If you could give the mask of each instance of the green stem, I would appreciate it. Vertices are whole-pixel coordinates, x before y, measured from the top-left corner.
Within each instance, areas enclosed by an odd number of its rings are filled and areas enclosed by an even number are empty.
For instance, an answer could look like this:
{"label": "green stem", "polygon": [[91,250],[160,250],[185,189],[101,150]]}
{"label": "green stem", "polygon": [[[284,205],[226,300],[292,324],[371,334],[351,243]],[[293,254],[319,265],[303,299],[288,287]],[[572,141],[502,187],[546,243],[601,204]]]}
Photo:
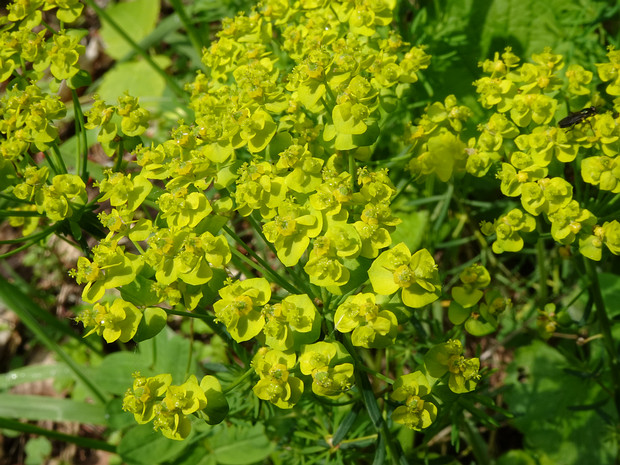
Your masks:
{"label": "green stem", "polygon": [[[539,236],[536,244],[537,262],[539,274],[539,278],[538,303],[542,304],[546,302],[548,297],[547,280],[547,271],[546,262],[547,258],[544,243],[544,238]],[[538,229],[539,233],[543,230],[539,221],[538,225]]]}
{"label": "green stem", "polygon": [[396,194],[392,199],[391,202],[393,205],[397,199],[403,194],[408,186],[412,183],[413,183],[414,179],[413,177],[410,177],[401,188],[400,187]]}
{"label": "green stem", "polygon": [[[204,44],[201,39],[189,18],[185,10],[183,3],[179,0],[169,0],[172,6],[179,17],[184,26],[190,41],[200,57]],[[203,36],[208,37],[208,32]]]}
{"label": "green stem", "polygon": [[352,151],[348,151],[348,170],[351,176],[351,180],[350,187],[353,192],[355,189],[356,164],[354,156]]}
{"label": "green stem", "polygon": [[152,339],[151,337],[152,344],[151,342],[153,358],[152,359],[152,365],[150,366],[154,367],[157,366],[157,358],[158,360],[157,353],[158,355],[157,346],[157,338],[153,337]]}
{"label": "green stem", "polygon": [[344,444],[352,445],[360,443],[365,443],[370,440],[376,439],[378,435],[374,434],[372,435],[364,436],[352,439],[343,440],[338,443],[339,445]]}
{"label": "green stem", "polygon": [[[581,202],[583,200],[588,198],[584,196],[584,192],[583,185],[581,180],[581,176],[575,174],[574,179],[575,194],[574,198]],[[580,173],[581,160],[582,156],[574,159],[571,164],[572,170],[573,168],[574,173]]]}
{"label": "green stem", "polygon": [[[21,217],[39,217],[42,215],[35,211],[23,210],[0,210],[0,218]],[[0,241],[0,243],[23,242],[23,237],[14,240],[4,241]]]}
{"label": "green stem", "polygon": [[438,232],[443,225],[446,217],[447,217],[451,201],[453,196],[454,190],[454,185],[448,182],[446,192],[442,195],[442,199],[436,206],[431,217],[433,220],[433,231]]}
{"label": "green stem", "polygon": [[164,70],[159,67],[146,51],[141,48],[103,9],[98,6],[94,0],[83,0],[89,6],[123,38],[132,48],[136,53],[143,57],[146,62],[150,65],[155,72],[161,76],[180,100],[187,101],[187,95],[171,76],[168,75]]}
{"label": "green stem", "polygon": [[167,314],[175,315],[180,316],[192,318],[197,318],[206,322],[207,322],[213,319],[213,317],[209,315],[198,313],[189,312],[170,309],[164,309]]}
{"label": "green stem", "polygon": [[590,283],[590,293],[594,301],[595,309],[600,331],[603,337],[603,343],[610,359],[611,371],[613,386],[614,400],[618,417],[620,419],[620,366],[617,353],[615,346],[616,346],[611,329],[612,325],[607,313],[600,287],[597,270],[593,261],[585,259],[585,265]]}
{"label": "green stem", "polygon": [[277,255],[277,252],[274,246],[271,242],[267,240],[262,230],[262,226],[260,224],[253,216],[254,215],[249,215],[247,218],[251,225],[254,230],[259,236],[274,255]]}
{"label": "green stem", "polygon": [[[28,248],[38,242],[39,238],[42,238],[50,234],[51,234],[50,229],[54,232],[56,228],[56,224],[54,226],[46,229],[39,233],[35,235],[28,236],[29,238],[33,238],[32,240],[13,250],[4,254],[0,255],[0,259],[4,259],[16,254]],[[19,242],[25,241],[25,238],[20,238]],[[34,239],[36,237],[38,239]]]}
{"label": "green stem", "polygon": [[52,155],[49,151],[44,151],[42,152],[45,156],[45,159],[48,164],[54,175],[58,175],[61,174],[59,170],[56,166]]}
{"label": "green stem", "polygon": [[50,33],[54,35],[58,33],[58,31],[57,31],[53,28],[46,22],[44,20],[40,20],[40,24],[44,26]]}
{"label": "green stem", "polygon": [[355,349],[352,345],[348,336],[346,334],[342,339],[343,344],[353,359],[354,363],[354,372],[357,386],[360,391],[362,400],[373,424],[383,437],[390,451],[393,464],[406,463],[401,450],[396,443],[384,420],[379,407],[373,390],[368,378],[364,373],[363,365]]}
{"label": "green stem", "polygon": [[119,142],[119,145],[117,151],[117,157],[114,164],[113,169],[114,172],[118,172],[122,170],[121,169],[123,159],[124,151],[124,146],[122,138]]}
{"label": "green stem", "polygon": [[363,364],[360,364],[361,368],[366,372],[370,374],[375,377],[380,379],[391,385],[394,384],[394,380],[368,367]]}
{"label": "green stem", "polygon": [[192,373],[191,367],[192,369],[192,362],[194,350],[194,319],[190,319],[189,323],[190,327],[189,336],[188,335],[189,343],[189,348],[186,368],[185,373],[185,379]]}
{"label": "green stem", "polygon": [[201,320],[218,336],[230,346],[235,346],[235,350],[238,346],[239,347],[243,348],[237,344],[228,333],[223,330],[222,326],[216,323],[214,317],[210,315],[200,313],[188,312],[181,311],[169,309],[165,309],[166,313],[181,316],[192,318],[197,318]]}
{"label": "green stem", "polygon": [[[21,243],[25,241],[29,241],[35,243],[44,237],[53,233],[56,229],[57,225],[53,225],[41,231],[32,234],[27,236],[21,237],[14,239],[9,239],[0,241],[0,245],[1,244]],[[4,257],[4,255],[0,255],[0,259]]]}
{"label": "green stem", "polygon": [[33,205],[30,201],[22,199],[17,198],[12,195],[8,195],[5,193],[0,193],[0,198],[10,201],[12,203],[20,203],[26,205]]}
{"label": "green stem", "polygon": [[254,368],[249,368],[246,372],[231,383],[227,388],[223,389],[223,394],[225,394],[231,391],[237,386],[243,382],[246,379],[254,374],[255,372]]}
{"label": "green stem", "polygon": [[60,152],[59,147],[55,144],[54,143],[51,147],[53,153],[55,157],[55,159],[58,164],[60,168],[58,169],[63,173],[68,173],[68,171]]}
{"label": "green stem", "polygon": [[241,240],[228,226],[224,226],[223,229],[229,235],[240,245],[246,250],[248,254],[258,262],[257,264],[241,253],[233,248],[231,252],[236,256],[256,270],[261,272],[264,276],[269,276],[283,288],[294,294],[299,294],[301,293],[296,287],[289,283],[282,277],[274,271],[271,268],[267,262],[266,262]]}
{"label": "green stem", "polygon": [[77,140],[76,161],[76,174],[78,174],[85,183],[88,179],[87,159],[88,161],[88,142],[84,119],[84,117],[77,93],[75,89],[71,89],[74,109],[74,116],[76,124],[76,130],[79,131],[79,136]]}
{"label": "green stem", "polygon": [[326,91],[326,94],[329,99],[329,102],[326,102],[323,98],[321,99],[325,107],[328,112],[328,116],[331,117],[333,109],[336,104],[337,100],[335,95],[334,94],[327,81],[327,79],[324,79],[324,83]]}
{"label": "green stem", "polygon": [[15,431],[42,436],[52,439],[74,444],[81,448],[99,450],[115,453],[117,447],[104,441],[61,433],[53,430],[46,429],[33,425],[6,418],[0,418],[0,428]]}

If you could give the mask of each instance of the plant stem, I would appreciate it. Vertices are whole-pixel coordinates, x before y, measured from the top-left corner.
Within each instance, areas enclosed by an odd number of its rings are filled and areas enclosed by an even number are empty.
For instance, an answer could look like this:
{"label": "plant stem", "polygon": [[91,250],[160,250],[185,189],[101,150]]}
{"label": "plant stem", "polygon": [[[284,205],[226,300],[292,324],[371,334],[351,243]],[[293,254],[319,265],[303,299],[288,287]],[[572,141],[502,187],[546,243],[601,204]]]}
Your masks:
{"label": "plant stem", "polygon": [[54,175],[58,175],[61,174],[56,166],[52,156],[50,152],[43,151],[42,153],[44,154],[46,162],[47,162]]}
{"label": "plant stem", "polygon": [[189,335],[188,340],[189,338],[189,348],[185,376],[186,379],[192,373],[191,369],[194,352],[194,319],[190,319],[189,324],[190,328]]}
{"label": "plant stem", "polygon": [[[0,218],[23,217],[39,217],[42,215],[35,211],[23,210],[0,210]],[[5,240],[0,241],[0,244],[5,243],[14,243],[23,242],[23,237],[21,237],[16,239],[3,241]]]}
{"label": "plant stem", "polygon": [[367,376],[364,374],[363,363],[349,339],[348,335],[342,338],[343,344],[354,361],[354,372],[357,386],[360,391],[362,400],[373,424],[383,437],[391,454],[393,464],[404,463],[402,453],[383,418],[374,393]]}
{"label": "plant stem", "polygon": [[[200,57],[204,44],[201,39],[189,18],[185,10],[183,3],[179,0],[169,0],[172,6],[179,17],[184,26],[190,41]],[[206,36],[208,37],[208,33]]]}
{"label": "plant stem", "polygon": [[60,153],[60,151],[57,145],[54,143],[51,147],[53,153],[59,166],[59,169],[61,173],[68,173],[68,171]]}
{"label": "plant stem", "polygon": [[0,418],[0,428],[15,431],[43,436],[52,439],[74,444],[85,449],[90,449],[99,450],[116,453],[116,446],[107,442],[94,439],[60,433],[56,431],[42,428],[34,425],[13,420],[6,418]]}
{"label": "plant stem", "polygon": [[244,350],[243,347],[236,343],[229,334],[223,329],[222,325],[216,323],[214,317],[211,315],[201,313],[180,311],[171,309],[165,309],[166,313],[186,317],[193,318],[197,318],[203,321],[213,332],[230,346],[234,346],[235,349],[240,348]]}
{"label": "plant stem", "polygon": [[[19,247],[8,252],[0,255],[0,259],[4,259],[16,254],[23,250],[28,248],[38,242],[38,240],[43,238],[55,231],[56,225],[47,228],[39,233],[29,236],[28,237],[33,239],[25,243]],[[19,238],[23,241],[25,241],[25,238]],[[34,239],[35,237],[38,239]]]}
{"label": "plant stem", "polygon": [[349,151],[347,155],[348,157],[348,170],[351,176],[351,178],[350,187],[353,192],[355,190],[355,186],[356,180],[355,181],[356,171],[356,164],[354,156],[352,151]]}
{"label": "plant stem", "polygon": [[123,160],[124,152],[124,146],[122,138],[119,142],[119,145],[117,149],[117,157],[116,159],[112,170],[115,172],[120,172]]}
{"label": "plant stem", "polygon": [[373,376],[374,376],[382,380],[391,385],[394,384],[395,381],[388,377],[362,364],[361,367],[362,369]]}
{"label": "plant stem", "polygon": [[233,248],[231,252],[255,269],[277,281],[280,286],[292,293],[297,294],[302,293],[274,271],[271,268],[267,262],[266,262],[240,239],[229,227],[225,226],[222,229],[229,235],[240,245],[247,251],[250,256],[257,260],[258,264],[251,261],[250,259]]}
{"label": "plant stem", "polygon": [[600,330],[603,337],[603,343],[610,359],[611,374],[613,385],[614,401],[618,418],[620,418],[620,366],[613,336],[611,330],[612,325],[607,313],[601,291],[596,268],[594,262],[590,260],[584,259],[586,269],[590,283],[590,294],[593,298]]}
{"label": "plant stem", "polygon": [[237,386],[243,382],[246,379],[254,374],[255,372],[254,368],[251,367],[243,374],[232,382],[229,386],[222,390],[223,394],[226,394],[231,391]]}
{"label": "plant stem", "polygon": [[[541,304],[546,303],[548,297],[547,280],[546,256],[544,244],[544,239],[541,237],[539,237],[536,244],[537,260],[538,269],[539,275],[539,286],[537,303]],[[540,233],[542,230],[540,223],[538,229]]]}
{"label": "plant stem", "polygon": [[85,125],[84,124],[84,117],[77,93],[75,89],[71,89],[74,108],[74,117],[79,134],[76,153],[76,174],[80,176],[83,181],[87,183],[88,177],[87,161],[88,159],[88,142]]}

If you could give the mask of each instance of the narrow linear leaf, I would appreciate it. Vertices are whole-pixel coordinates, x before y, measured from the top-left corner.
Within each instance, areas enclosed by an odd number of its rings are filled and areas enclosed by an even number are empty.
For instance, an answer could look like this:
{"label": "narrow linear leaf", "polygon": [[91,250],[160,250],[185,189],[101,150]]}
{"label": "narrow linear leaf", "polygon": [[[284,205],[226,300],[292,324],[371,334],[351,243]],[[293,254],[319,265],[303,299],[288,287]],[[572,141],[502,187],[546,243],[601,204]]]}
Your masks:
{"label": "narrow linear leaf", "polygon": [[347,415],[343,421],[339,424],[337,429],[332,439],[333,446],[337,446],[340,443],[349,431],[353,425],[357,418],[359,414],[360,406],[357,404]]}
{"label": "narrow linear leaf", "polygon": [[21,367],[0,375],[0,391],[4,391],[16,386],[23,384],[41,380],[67,376],[71,374],[70,370],[66,366],[61,364],[45,365],[37,364],[39,365],[30,365],[25,367]]}
{"label": "narrow linear leaf", "polygon": [[384,436],[380,433],[377,440],[376,450],[374,458],[372,465],[384,465],[386,457],[385,442]]}
{"label": "narrow linear leaf", "polygon": [[48,397],[49,396],[20,395],[6,394],[0,394],[0,417],[17,418],[35,421],[48,420],[61,422],[66,421],[70,421],[88,424],[107,425],[105,417],[105,407],[99,404],[88,404],[69,399]]}
{"label": "narrow linear leaf", "polygon": [[31,313],[33,309],[39,307],[14,285],[0,276],[0,301],[18,315],[22,321],[48,349],[56,353],[71,370],[79,380],[83,382],[97,400],[102,403],[106,403],[106,397],[100,390],[84,373],[81,367],[53,340],[49,336],[38,323]]}

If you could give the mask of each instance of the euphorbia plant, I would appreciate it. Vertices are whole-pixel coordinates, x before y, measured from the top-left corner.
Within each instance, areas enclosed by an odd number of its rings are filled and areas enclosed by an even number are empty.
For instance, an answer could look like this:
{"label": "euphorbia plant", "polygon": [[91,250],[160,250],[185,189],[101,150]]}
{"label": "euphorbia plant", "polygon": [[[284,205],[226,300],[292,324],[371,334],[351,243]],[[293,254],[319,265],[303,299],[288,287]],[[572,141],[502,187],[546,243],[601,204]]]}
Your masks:
{"label": "euphorbia plant", "polygon": [[[363,408],[368,416],[359,431],[376,436],[380,457],[385,443],[394,461],[406,459],[395,445],[400,427],[437,432],[468,409],[487,419],[471,401],[458,401],[484,383],[478,357],[466,357],[465,332],[477,337],[493,333],[510,301],[495,288],[486,266],[471,263],[454,272],[461,282],[446,293],[446,275],[432,237],[427,246],[392,240],[406,214],[394,201],[397,195],[412,194],[407,177],[456,184],[466,176],[496,178],[501,194],[521,202],[480,224],[482,233],[493,238],[493,253],[521,252],[527,240],[549,238],[592,261],[620,251],[620,226],[609,207],[586,196],[561,175],[565,165],[580,159],[580,181],[617,194],[618,123],[610,113],[592,116],[590,126],[581,125],[566,131],[555,126],[561,94],[570,105],[599,102],[589,91],[591,72],[572,67],[560,78],[563,57],[546,50],[523,65],[510,49],[481,64],[486,76],[474,82],[483,108],[495,111],[475,129],[468,127],[474,113],[451,96],[427,106],[422,116],[409,124],[389,150],[402,144],[407,174],[390,172],[373,158],[393,130],[393,114],[409,121],[404,98],[431,61],[423,47],[412,47],[390,28],[395,1],[271,1],[264,1],[248,14],[225,20],[215,42],[202,53],[203,68],[186,87],[191,114],[174,129],[167,140],[154,142],[145,137],[150,115],[133,96],[123,95],[114,106],[95,97],[82,128],[98,130],[97,141],[114,163],[94,185],[95,200],[87,201],[88,163],[76,163],[76,173],[67,173],[56,148],[60,139],[53,121],[65,115],[65,105],[36,85],[48,65],[53,78],[78,86],[77,56],[83,51],[80,32],[55,31],[49,39],[30,30],[42,19],[37,9],[43,2],[17,2],[11,8],[4,42],[25,36],[50,54],[5,52],[10,85],[2,100],[2,172],[9,181],[2,194],[21,204],[12,211],[13,225],[33,212],[54,231],[67,231],[85,249],[72,272],[88,306],[77,319],[107,342],[145,342],[154,338],[175,315],[203,321],[228,345],[232,363],[245,371],[238,377],[232,368],[204,373],[185,372],[185,379],[173,380],[171,374],[135,375],[122,404],[139,424],[150,423],[165,436],[179,441],[190,437],[193,421],[214,425],[236,417],[242,418],[245,391],[283,411],[349,406],[352,418]],[[452,326],[420,324],[429,307],[443,307]],[[609,64],[599,66],[599,79],[610,82],[619,57],[611,49]],[[37,240],[37,224],[22,220],[25,242]],[[49,168],[36,166],[30,154],[34,149],[46,152]],[[57,11],[64,22],[80,9],[71,1]],[[84,247],[83,233],[92,231],[99,227],[96,246]],[[141,143],[126,163],[124,149],[139,136]],[[394,361],[388,355],[405,347],[410,356]],[[100,206],[97,225],[88,214]],[[616,96],[617,85],[611,82],[607,92]],[[405,338],[415,326],[418,338]],[[393,385],[389,397],[382,383]]]}

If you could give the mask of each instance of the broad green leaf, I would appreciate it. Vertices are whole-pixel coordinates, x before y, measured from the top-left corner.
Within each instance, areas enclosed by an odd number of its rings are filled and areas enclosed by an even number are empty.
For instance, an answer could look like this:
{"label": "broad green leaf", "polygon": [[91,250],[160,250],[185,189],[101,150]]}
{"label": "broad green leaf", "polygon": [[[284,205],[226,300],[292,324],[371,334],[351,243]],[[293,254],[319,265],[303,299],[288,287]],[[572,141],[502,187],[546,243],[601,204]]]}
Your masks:
{"label": "broad green leaf", "polygon": [[[575,407],[591,404],[608,396],[593,377],[577,377],[565,371],[571,367],[561,353],[540,341],[535,341],[531,344],[516,350],[514,361],[509,368],[506,383],[508,388],[505,392],[505,399],[511,412],[515,414],[513,425],[525,435],[525,441],[530,450],[548,455],[552,463],[582,463],[613,464],[617,453],[617,442],[613,435],[608,434],[609,426],[596,410],[574,410]],[[611,398],[608,404],[600,409],[611,415],[613,411]]]}
{"label": "broad green leaf", "polygon": [[144,424],[130,429],[123,437],[118,447],[117,451],[125,463],[129,465],[153,465],[165,462],[172,459],[186,447],[186,443],[182,441],[177,441],[165,438],[160,433],[153,430],[152,424]]}
{"label": "broad green leaf", "polygon": [[112,394],[123,395],[133,382],[132,373],[139,371],[145,376],[150,376],[152,373],[150,369],[150,362],[151,358],[142,354],[135,352],[116,352],[105,357],[100,365],[96,369],[92,371],[92,379],[100,388]]}
{"label": "broad green leaf", "polygon": [[[153,374],[164,373],[169,373],[172,375],[174,384],[182,384],[186,379],[187,360],[190,355],[190,341],[176,334],[169,328],[165,328],[154,338],[139,344],[139,350],[145,356],[147,360],[155,360],[156,362],[152,368]],[[156,355],[153,354],[153,348],[156,348]]]}
{"label": "broad green leaf", "polygon": [[454,301],[452,301],[449,306],[448,311],[448,316],[451,323],[455,325],[459,325],[463,323],[467,320],[471,314],[472,308],[463,308],[461,305]]}
{"label": "broad green leaf", "polygon": [[175,459],[175,465],[217,465],[217,461],[213,455],[209,453],[202,442],[196,442],[188,446],[182,455]]}
{"label": "broad green leaf", "polygon": [[391,235],[393,244],[397,244],[403,242],[408,246],[409,250],[414,251],[418,250],[422,241],[423,236],[427,230],[429,221],[429,214],[425,211],[396,211],[393,213],[403,221],[396,226],[396,230]]}
{"label": "broad green leaf", "polygon": [[249,424],[234,425],[224,428],[220,426],[216,427],[217,431],[209,441],[211,453],[215,456],[218,464],[227,465],[247,465],[261,462],[275,450],[275,444],[271,443],[265,434],[263,424],[257,424],[253,426]]}
{"label": "broad green leaf", "polygon": [[[135,43],[139,43],[143,39],[148,36],[155,26],[159,15],[160,2],[151,0],[137,0],[130,2],[120,2],[111,6],[106,8],[106,12],[110,17]],[[105,46],[105,50],[108,55],[117,60],[122,58],[133,50],[130,44],[113,28],[104,21],[100,33]]]}
{"label": "broad green leaf", "polygon": [[202,411],[207,418],[207,423],[214,425],[219,423],[224,420],[229,411],[229,407],[226,398],[222,392],[221,386],[218,380],[214,376],[206,375],[201,381],[200,386],[205,393],[207,400],[207,407]]}
{"label": "broad green leaf", "polygon": [[[118,64],[112,69],[105,74],[97,91],[100,97],[108,104],[114,105],[118,103],[116,100],[127,92],[131,95],[140,99],[140,105],[146,109],[153,110],[159,108],[161,98],[166,86],[164,78],[157,74],[149,64],[143,60]],[[152,58],[160,68],[165,69],[170,63],[169,57],[161,56],[156,56]]]}
{"label": "broad green leaf", "polygon": [[616,304],[620,301],[620,275],[609,273],[599,273],[599,279],[602,296],[610,318],[620,314],[620,306]]}
{"label": "broad green leaf", "polygon": [[81,87],[86,87],[92,83],[92,79],[89,73],[85,70],[81,70],[68,80],[68,86],[73,89],[77,89]]}

